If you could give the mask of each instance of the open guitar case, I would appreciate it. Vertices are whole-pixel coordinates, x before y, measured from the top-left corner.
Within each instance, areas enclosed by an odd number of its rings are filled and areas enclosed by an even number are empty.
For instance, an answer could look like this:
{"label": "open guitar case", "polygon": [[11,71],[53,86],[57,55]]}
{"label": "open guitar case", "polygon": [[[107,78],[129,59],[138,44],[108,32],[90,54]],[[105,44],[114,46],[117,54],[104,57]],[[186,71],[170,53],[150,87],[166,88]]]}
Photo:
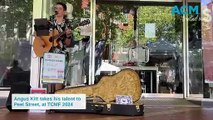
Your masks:
{"label": "open guitar case", "polygon": [[70,109],[69,111],[69,109],[54,110],[54,112],[63,113],[92,113],[97,114],[114,115],[131,116],[140,116],[144,115],[144,105],[142,104],[137,104],[139,105],[134,104],[130,105],[119,104],[113,103],[115,104],[96,103],[89,101],[87,101],[86,105],[86,109],[84,110]]}
{"label": "open guitar case", "polygon": [[[141,83],[138,75],[134,70],[130,69],[124,69],[114,75],[108,75],[101,78],[101,79],[96,85],[86,86],[89,89],[85,89],[85,87],[82,87],[66,88],[55,92],[55,94],[86,94],[87,98],[86,103],[86,109],[81,110],[77,109],[64,109],[50,110],[55,112],[72,113],[86,113],[103,114],[114,115],[135,116],[140,116],[144,115],[144,105],[141,99],[142,90],[141,89]],[[132,97],[132,104],[116,104],[115,100],[117,95],[133,96]],[[100,90],[96,91],[98,87],[99,89]],[[120,84],[123,83],[123,86]],[[113,84],[117,84],[118,85],[113,85]],[[95,95],[99,94],[99,96]],[[92,91],[93,93],[90,92]]]}

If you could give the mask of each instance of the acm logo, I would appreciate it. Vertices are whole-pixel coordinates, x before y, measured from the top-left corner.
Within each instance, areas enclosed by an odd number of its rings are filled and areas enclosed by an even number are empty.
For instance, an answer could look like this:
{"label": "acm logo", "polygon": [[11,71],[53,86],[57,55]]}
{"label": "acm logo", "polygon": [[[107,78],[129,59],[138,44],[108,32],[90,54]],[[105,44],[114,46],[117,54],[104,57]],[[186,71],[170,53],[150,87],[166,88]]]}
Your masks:
{"label": "acm logo", "polygon": [[172,6],[171,14],[173,15],[178,14],[176,15],[181,15],[190,14],[188,15],[193,14],[197,14],[195,15],[201,14],[201,18],[198,19],[202,21],[205,22],[210,22],[212,21],[212,17],[213,5],[211,9],[210,9],[205,6],[202,7],[201,13],[199,13],[199,8],[198,4],[197,6],[184,6],[178,7],[177,5],[173,7]]}
{"label": "acm logo", "polygon": [[177,5],[173,7],[171,13],[172,11],[172,15],[176,14],[181,15],[187,14],[191,14],[196,13],[194,14],[199,14],[199,6],[181,6],[180,9]]}

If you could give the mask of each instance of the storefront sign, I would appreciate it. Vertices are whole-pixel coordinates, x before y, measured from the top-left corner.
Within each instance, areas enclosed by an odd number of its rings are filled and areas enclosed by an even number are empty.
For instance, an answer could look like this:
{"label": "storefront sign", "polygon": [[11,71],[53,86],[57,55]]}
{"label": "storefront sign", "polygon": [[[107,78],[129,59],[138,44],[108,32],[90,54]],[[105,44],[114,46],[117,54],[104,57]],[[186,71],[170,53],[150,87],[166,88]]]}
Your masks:
{"label": "storefront sign", "polygon": [[65,72],[64,74],[65,66],[65,55],[63,54],[47,53],[45,53],[43,61],[43,67],[42,82],[45,83],[63,83],[64,81],[64,76]]}

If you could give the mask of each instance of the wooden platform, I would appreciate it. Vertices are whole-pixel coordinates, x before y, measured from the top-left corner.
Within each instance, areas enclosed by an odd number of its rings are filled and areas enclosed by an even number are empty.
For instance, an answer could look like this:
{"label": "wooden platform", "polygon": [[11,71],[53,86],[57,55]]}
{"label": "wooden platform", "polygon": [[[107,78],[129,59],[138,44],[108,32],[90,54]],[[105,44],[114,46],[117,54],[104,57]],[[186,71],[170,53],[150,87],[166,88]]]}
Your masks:
{"label": "wooden platform", "polygon": [[132,117],[128,116],[103,115],[93,114],[71,113],[50,113],[52,114],[44,113],[38,113],[18,112],[9,112],[6,108],[0,107],[0,120],[212,120],[213,116],[213,108],[206,108],[199,106],[201,105],[194,104],[186,100],[182,99],[177,99],[157,98],[147,98],[145,99],[144,100],[145,108],[144,112],[144,116],[136,116]]}
{"label": "wooden platform", "polygon": [[125,116],[118,116],[106,115],[88,114],[84,114],[64,113],[49,113],[51,114],[45,113],[38,113],[18,112],[10,112],[6,109],[0,109],[0,120],[212,120],[213,116],[213,109],[209,108],[191,107],[159,107],[155,106],[157,107],[145,107],[145,112],[144,116],[137,116],[133,117]]}

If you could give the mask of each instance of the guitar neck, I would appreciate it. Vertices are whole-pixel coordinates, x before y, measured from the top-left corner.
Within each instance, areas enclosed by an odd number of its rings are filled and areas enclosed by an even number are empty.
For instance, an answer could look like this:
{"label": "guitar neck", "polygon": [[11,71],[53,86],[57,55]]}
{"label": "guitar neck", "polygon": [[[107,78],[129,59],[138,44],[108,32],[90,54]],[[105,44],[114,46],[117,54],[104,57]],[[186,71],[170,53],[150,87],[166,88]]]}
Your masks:
{"label": "guitar neck", "polygon": [[[76,24],[73,22],[72,26],[71,23],[68,23],[67,25],[69,29],[73,30],[78,27],[81,26],[83,26],[88,24],[91,22],[89,20],[85,20],[81,22],[77,24]],[[55,39],[58,39],[59,38],[67,32],[65,31],[62,32],[57,35],[51,38]],[[54,31],[53,30],[53,32],[54,32]]]}
{"label": "guitar neck", "polygon": [[65,35],[66,32],[64,31],[60,33],[55,35],[55,33],[59,33],[55,31],[57,30],[53,30],[53,31],[50,35],[51,39],[55,40],[56,39],[60,38],[61,36]]}
{"label": "guitar neck", "polygon": [[69,28],[72,30],[73,30],[78,27],[80,26],[84,26],[85,25],[90,24],[90,23],[89,19],[85,20],[84,20],[80,22],[78,21],[73,21],[73,22],[68,24]]}
{"label": "guitar neck", "polygon": [[75,24],[77,25],[73,25],[69,27],[68,28],[72,30],[73,30],[80,26],[79,24]]}

